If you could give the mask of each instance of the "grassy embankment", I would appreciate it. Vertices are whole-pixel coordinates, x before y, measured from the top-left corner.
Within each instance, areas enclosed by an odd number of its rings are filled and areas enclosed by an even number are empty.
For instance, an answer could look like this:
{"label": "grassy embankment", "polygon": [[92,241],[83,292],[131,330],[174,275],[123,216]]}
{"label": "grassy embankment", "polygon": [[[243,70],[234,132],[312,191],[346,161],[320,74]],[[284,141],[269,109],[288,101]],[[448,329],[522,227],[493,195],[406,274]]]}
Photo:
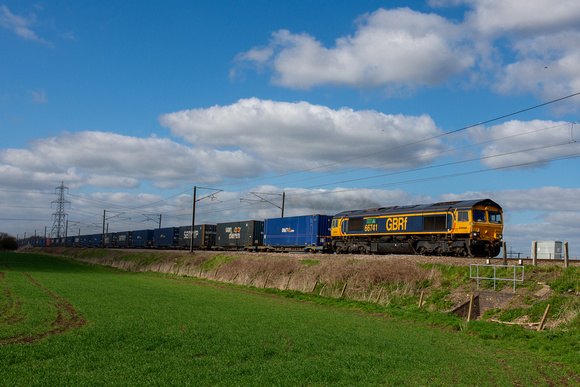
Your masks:
{"label": "grassy embankment", "polygon": [[[469,295],[477,292],[476,281],[470,278],[470,267],[435,264],[417,264],[409,259],[372,259],[356,260],[343,256],[292,255],[276,254],[267,256],[220,254],[201,252],[195,254],[168,252],[134,252],[121,250],[69,249],[50,249],[49,251],[83,261],[110,266],[129,271],[152,271],[200,278],[259,288],[298,291],[291,297],[308,297],[315,295],[328,302],[338,298],[375,304],[397,309],[391,313],[407,313],[422,300],[422,307],[431,312],[425,316],[421,313],[411,319],[452,326],[460,329],[461,321],[437,312],[447,312],[469,300]],[[504,322],[536,323],[540,321],[547,306],[551,305],[547,319],[547,328],[572,329],[580,325],[580,300],[576,296],[580,290],[580,268],[539,267],[525,266],[525,282],[516,282],[516,296],[500,308],[487,311],[484,315],[484,320],[491,319]],[[512,293],[513,282],[497,281],[495,291]],[[498,269],[497,277],[513,278],[512,269]],[[494,290],[494,282],[481,280],[481,290]],[[490,268],[480,269],[480,276],[490,276],[494,270]],[[517,277],[521,278],[521,270],[517,270]]]}
{"label": "grassy embankment", "polygon": [[[468,385],[516,384],[541,385],[578,383],[578,333],[573,326],[554,332],[531,332],[515,327],[479,322],[464,323],[460,319],[394,300],[381,303],[334,298],[313,293],[255,287],[249,292],[242,286],[222,285],[173,275],[128,273],[47,256],[0,252],[0,285],[5,296],[0,304],[0,369],[4,385],[59,384],[142,384],[146,383],[199,384],[356,384],[459,384]],[[212,259],[225,270],[228,262],[236,261],[222,255],[200,262],[202,273],[216,272]],[[446,325],[460,327],[463,332],[407,322],[434,319]],[[578,283],[578,274],[571,271],[561,282],[562,289]],[[451,288],[462,275],[446,273]],[[310,260],[300,264],[306,268],[323,265]],[[464,331],[477,331],[480,335],[465,335]],[[55,327],[64,326],[67,332],[55,331]],[[505,337],[500,340],[490,340],[485,337]],[[300,303],[288,298],[308,300]],[[156,258],[144,257],[154,263]],[[357,310],[371,313],[353,313]]]}

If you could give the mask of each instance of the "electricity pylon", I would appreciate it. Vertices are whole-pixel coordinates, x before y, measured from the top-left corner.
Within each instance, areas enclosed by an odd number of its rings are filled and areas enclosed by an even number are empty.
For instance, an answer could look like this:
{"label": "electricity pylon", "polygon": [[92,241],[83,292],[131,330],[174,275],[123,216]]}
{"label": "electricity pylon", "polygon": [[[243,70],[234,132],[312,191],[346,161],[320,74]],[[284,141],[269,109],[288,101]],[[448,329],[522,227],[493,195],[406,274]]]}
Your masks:
{"label": "electricity pylon", "polygon": [[68,190],[68,187],[65,187],[63,182],[61,182],[61,185],[54,190],[58,195],[58,199],[50,203],[52,208],[52,204],[56,204],[57,211],[52,214],[53,220],[53,225],[51,235],[54,238],[60,238],[65,236],[65,232],[66,216],[65,208],[66,204],[70,204],[71,202],[65,199],[65,190]]}

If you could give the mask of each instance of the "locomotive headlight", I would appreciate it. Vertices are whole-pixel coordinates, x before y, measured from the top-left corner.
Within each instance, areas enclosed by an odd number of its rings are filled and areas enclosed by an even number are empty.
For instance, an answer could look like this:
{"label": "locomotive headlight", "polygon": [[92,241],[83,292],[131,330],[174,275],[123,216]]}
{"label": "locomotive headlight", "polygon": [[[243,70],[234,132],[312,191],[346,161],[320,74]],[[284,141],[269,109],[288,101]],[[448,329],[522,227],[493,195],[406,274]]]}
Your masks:
{"label": "locomotive headlight", "polygon": [[480,233],[478,232],[472,232],[472,237],[476,238],[480,236]]}
{"label": "locomotive headlight", "polygon": [[498,239],[502,239],[503,237],[503,235],[501,234],[496,234],[496,236]]}

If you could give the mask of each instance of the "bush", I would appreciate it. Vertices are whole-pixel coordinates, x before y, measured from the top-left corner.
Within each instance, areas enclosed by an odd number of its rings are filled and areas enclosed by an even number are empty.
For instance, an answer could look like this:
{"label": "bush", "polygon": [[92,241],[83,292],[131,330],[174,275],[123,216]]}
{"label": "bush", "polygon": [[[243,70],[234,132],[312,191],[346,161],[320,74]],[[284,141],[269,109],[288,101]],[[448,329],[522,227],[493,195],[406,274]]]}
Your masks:
{"label": "bush", "polygon": [[16,238],[5,233],[0,233],[0,250],[11,250],[9,251],[17,250],[18,246],[16,239]]}

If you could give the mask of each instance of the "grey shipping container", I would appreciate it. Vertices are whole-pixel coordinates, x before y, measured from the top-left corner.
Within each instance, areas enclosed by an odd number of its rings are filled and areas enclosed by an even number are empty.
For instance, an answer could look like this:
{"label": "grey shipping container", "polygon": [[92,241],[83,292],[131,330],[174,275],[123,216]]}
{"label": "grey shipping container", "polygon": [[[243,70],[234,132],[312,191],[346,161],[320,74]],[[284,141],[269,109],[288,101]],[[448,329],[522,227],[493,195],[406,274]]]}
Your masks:
{"label": "grey shipping container", "polygon": [[[201,224],[199,225],[194,225],[194,238],[193,243],[195,248],[209,249],[215,246],[216,238],[216,225]],[[179,229],[179,246],[185,248],[189,248],[191,245],[191,225],[187,226],[181,226]]]}
{"label": "grey shipping container", "polygon": [[262,221],[250,220],[249,221],[245,221],[222,223],[217,223],[217,236],[216,245],[220,248],[228,249],[239,248],[247,248],[259,246],[263,245],[263,236],[264,222]]}

